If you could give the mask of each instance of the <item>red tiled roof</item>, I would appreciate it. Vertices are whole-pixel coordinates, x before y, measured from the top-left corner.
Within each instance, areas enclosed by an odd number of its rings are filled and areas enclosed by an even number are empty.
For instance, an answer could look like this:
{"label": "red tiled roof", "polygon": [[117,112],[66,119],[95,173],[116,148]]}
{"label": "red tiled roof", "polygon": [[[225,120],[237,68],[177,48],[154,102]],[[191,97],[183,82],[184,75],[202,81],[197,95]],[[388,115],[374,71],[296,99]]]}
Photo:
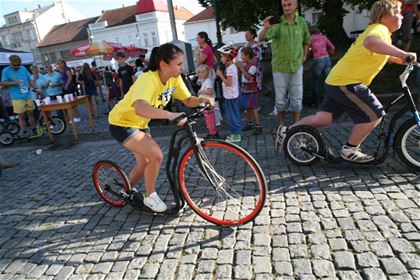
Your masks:
{"label": "red tiled roof", "polygon": [[204,10],[196,15],[192,17],[184,23],[191,23],[201,21],[211,20],[215,19],[214,10],[212,6],[209,6]]}
{"label": "red tiled roof", "polygon": [[[162,0],[140,0],[137,2],[136,9],[136,15],[152,12],[158,11],[163,12],[168,12],[168,8],[166,3]],[[190,11],[185,8],[181,6],[174,6],[174,15],[176,19],[182,20],[186,20],[190,19],[193,15]]]}
{"label": "red tiled roof", "polygon": [[90,18],[58,25],[54,26],[44,38],[38,45],[37,47],[43,47],[53,45],[60,44],[73,41],[87,40],[88,38],[87,27],[88,29],[88,24],[94,23],[98,17]]}
{"label": "red tiled roof", "polygon": [[147,13],[155,11],[167,12],[168,10],[166,3],[161,0],[139,0],[136,5],[136,15],[139,14]]}
{"label": "red tiled roof", "polygon": [[183,20],[187,20],[193,17],[194,16],[190,11],[185,8],[181,6],[174,6],[174,14],[176,19]]}
{"label": "red tiled roof", "polygon": [[114,26],[122,25],[136,22],[135,13],[136,9],[136,5],[131,5],[133,6],[129,6],[111,10],[105,10],[102,15],[101,15],[97,21],[98,22],[102,22],[107,21],[107,24],[109,27]]}

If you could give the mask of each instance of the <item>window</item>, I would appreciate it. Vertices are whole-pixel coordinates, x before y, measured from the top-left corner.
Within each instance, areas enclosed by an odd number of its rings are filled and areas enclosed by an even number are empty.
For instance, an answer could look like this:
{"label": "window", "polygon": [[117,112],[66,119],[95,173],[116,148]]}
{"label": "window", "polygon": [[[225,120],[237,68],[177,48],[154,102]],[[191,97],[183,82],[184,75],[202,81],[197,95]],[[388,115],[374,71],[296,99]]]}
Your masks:
{"label": "window", "polygon": [[36,40],[35,33],[34,29],[28,29],[30,30],[26,30],[26,35],[29,40],[32,41]]}
{"label": "window", "polygon": [[143,33],[144,42],[146,47],[150,47],[150,42],[149,41],[148,34],[147,33]]}
{"label": "window", "polygon": [[22,33],[20,32],[14,32],[16,33],[12,33],[11,43],[11,47],[21,47],[21,43],[23,40]]}
{"label": "window", "polygon": [[62,59],[66,60],[71,58],[70,55],[70,51],[68,50],[64,50],[66,51],[60,51],[60,55]]}
{"label": "window", "polygon": [[10,42],[9,41],[7,36],[3,35],[4,36],[1,36],[0,40],[3,47],[8,46]]}
{"label": "window", "polygon": [[151,31],[152,43],[154,46],[158,45],[158,41],[157,39],[156,32],[153,31],[152,33]]}
{"label": "window", "polygon": [[43,55],[44,61],[49,61],[49,57],[48,54],[45,54]]}
{"label": "window", "polygon": [[7,20],[8,24],[13,24],[18,22],[18,21],[16,16],[11,16],[13,17],[9,17]]}
{"label": "window", "polygon": [[57,62],[57,58],[55,53],[50,53],[49,56],[51,61],[55,62],[56,60]]}
{"label": "window", "polygon": [[318,12],[316,13],[312,13],[312,24],[314,25],[318,25],[320,20],[320,18],[322,14],[323,13]]}

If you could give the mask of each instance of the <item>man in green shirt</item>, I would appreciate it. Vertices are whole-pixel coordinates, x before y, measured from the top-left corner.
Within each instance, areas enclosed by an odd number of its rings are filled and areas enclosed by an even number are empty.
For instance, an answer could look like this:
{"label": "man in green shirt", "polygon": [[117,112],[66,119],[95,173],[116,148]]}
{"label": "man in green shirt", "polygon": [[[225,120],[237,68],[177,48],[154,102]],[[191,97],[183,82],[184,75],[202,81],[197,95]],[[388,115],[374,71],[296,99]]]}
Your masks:
{"label": "man in green shirt", "polygon": [[275,98],[279,121],[280,125],[284,125],[285,119],[285,112],[290,110],[293,114],[293,119],[296,123],[300,118],[300,113],[302,108],[303,86],[303,64],[306,59],[310,41],[310,36],[305,19],[297,15],[296,11],[297,7],[297,0],[282,0],[282,7],[285,14],[280,18],[280,22],[276,24],[270,24],[270,16],[263,20],[263,29],[259,35],[259,40],[272,40],[272,61],[273,81],[275,89]]}

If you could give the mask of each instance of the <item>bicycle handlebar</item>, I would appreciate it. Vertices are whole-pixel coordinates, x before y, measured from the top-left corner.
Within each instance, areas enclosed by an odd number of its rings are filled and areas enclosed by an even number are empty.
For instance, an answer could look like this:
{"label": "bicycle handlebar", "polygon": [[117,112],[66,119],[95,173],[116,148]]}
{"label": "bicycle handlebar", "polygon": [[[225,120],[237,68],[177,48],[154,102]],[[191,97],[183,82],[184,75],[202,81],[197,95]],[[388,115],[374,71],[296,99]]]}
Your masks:
{"label": "bicycle handlebar", "polygon": [[205,103],[203,104],[202,104],[197,107],[193,108],[192,112],[186,113],[184,113],[180,115],[174,119],[170,121],[170,124],[176,124],[181,120],[185,118],[186,118],[189,120],[195,119],[196,118],[202,114],[205,111],[210,109],[210,105],[209,103]]}
{"label": "bicycle handlebar", "polygon": [[407,87],[407,86],[406,82],[411,72],[413,71],[414,67],[419,67],[420,69],[420,63],[414,61],[414,57],[413,56],[409,56],[405,59],[408,65],[406,67],[406,68],[403,73],[399,76],[401,82],[402,88]]}

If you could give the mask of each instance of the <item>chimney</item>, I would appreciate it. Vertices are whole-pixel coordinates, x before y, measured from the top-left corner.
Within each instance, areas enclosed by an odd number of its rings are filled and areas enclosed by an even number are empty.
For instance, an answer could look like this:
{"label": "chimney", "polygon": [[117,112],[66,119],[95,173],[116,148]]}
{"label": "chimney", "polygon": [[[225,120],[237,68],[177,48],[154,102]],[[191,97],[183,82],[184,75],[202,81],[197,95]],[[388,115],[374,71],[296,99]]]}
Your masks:
{"label": "chimney", "polygon": [[38,4],[38,9],[41,9],[41,4]]}

